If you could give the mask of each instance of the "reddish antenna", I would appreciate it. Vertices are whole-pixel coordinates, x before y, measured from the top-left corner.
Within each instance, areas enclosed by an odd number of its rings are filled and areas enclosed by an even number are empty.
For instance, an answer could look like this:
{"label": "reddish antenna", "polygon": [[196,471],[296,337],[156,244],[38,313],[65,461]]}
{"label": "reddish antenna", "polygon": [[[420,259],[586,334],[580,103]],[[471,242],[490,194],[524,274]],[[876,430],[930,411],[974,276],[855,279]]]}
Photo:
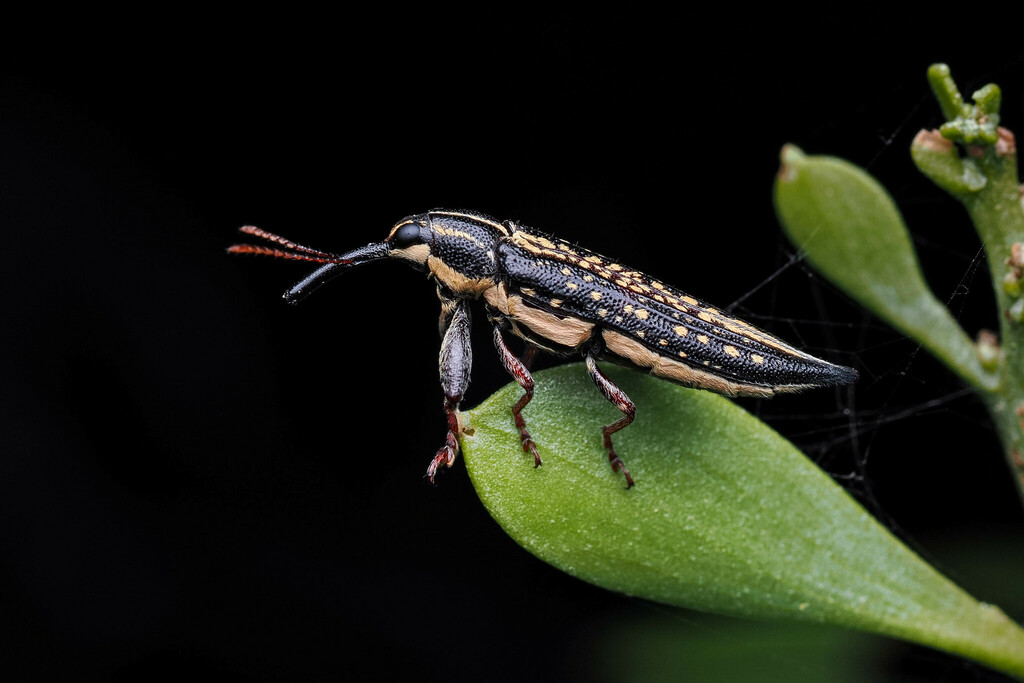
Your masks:
{"label": "reddish antenna", "polygon": [[297,243],[254,226],[243,226],[238,231],[267,241],[280,246],[271,246],[244,244],[233,245],[227,249],[227,253],[262,255],[285,259],[318,263],[323,265],[286,292],[283,296],[288,303],[294,304],[299,302],[324,283],[351,268],[370,261],[382,259],[389,256],[390,250],[387,242],[374,243],[352,250],[341,255],[317,250]]}
{"label": "reddish antenna", "polygon": [[254,226],[248,225],[239,228],[240,232],[249,235],[280,245],[284,249],[262,245],[240,244],[233,245],[227,249],[228,253],[261,255],[293,260],[321,263],[345,263],[349,260],[339,255],[310,248]]}

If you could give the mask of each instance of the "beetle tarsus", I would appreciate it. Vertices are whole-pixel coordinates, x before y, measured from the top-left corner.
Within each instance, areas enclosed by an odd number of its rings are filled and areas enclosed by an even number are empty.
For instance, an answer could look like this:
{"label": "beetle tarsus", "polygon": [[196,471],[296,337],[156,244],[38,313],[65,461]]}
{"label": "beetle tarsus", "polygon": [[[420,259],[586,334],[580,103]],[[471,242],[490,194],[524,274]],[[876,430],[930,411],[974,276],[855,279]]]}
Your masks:
{"label": "beetle tarsus", "polygon": [[529,389],[526,389],[527,393],[524,394],[515,405],[512,410],[513,415],[516,427],[520,430],[521,442],[524,452],[532,454],[535,462],[535,468],[541,466],[542,462],[540,458],[535,444],[526,427],[525,420],[521,413],[522,408],[533,398],[533,381],[530,377]]}
{"label": "beetle tarsus", "polygon": [[460,424],[458,413],[458,401],[445,400],[445,410],[448,420],[448,431],[445,444],[437,452],[427,469],[426,477],[431,484],[435,484],[435,477],[442,467],[448,468],[452,466],[460,450],[458,435]]}
{"label": "beetle tarsus", "polygon": [[[632,477],[621,458],[616,455],[613,449],[609,448],[609,460],[614,472],[621,472],[625,477],[627,484],[627,489],[634,487],[634,481]],[[608,440],[610,444],[610,438]]]}
{"label": "beetle tarsus", "polygon": [[[521,426],[520,429],[523,452],[532,454],[535,462],[535,468],[541,466],[542,462],[539,456],[535,443],[525,428],[525,426]],[[518,415],[519,419],[517,421],[517,426],[523,421]]]}
{"label": "beetle tarsus", "polygon": [[430,484],[434,485],[436,476],[442,467],[451,467],[458,453],[458,445],[453,435],[449,433],[445,446],[440,448],[428,467],[425,475]]}

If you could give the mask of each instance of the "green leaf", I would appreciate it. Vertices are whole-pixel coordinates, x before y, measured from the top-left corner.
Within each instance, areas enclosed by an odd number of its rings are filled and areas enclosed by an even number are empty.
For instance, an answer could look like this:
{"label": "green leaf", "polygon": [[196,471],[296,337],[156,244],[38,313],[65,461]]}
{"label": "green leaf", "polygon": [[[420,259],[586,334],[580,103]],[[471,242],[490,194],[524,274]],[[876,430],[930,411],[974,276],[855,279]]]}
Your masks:
{"label": "green leaf", "polygon": [[636,373],[610,368],[610,377],[632,397],[638,408],[636,423],[614,436],[617,450],[634,474],[636,486],[628,491],[621,475],[612,472],[602,446],[601,427],[620,415],[596,390],[580,364],[538,373],[536,396],[523,413],[545,464],[536,470],[522,449],[509,410],[522,391],[511,384],[466,414],[462,444],[469,473],[480,498],[497,522],[524,548],[562,570],[604,588],[673,605],[729,615],[824,622],[902,638],[969,657],[1008,672],[1024,676],[1024,633],[997,608],[980,604],[914,555],[803,455],[771,429],[729,401],[709,393],[685,389]]}
{"label": "green leaf", "polygon": [[981,367],[973,343],[941,302],[936,299],[925,282],[910,238],[899,211],[885,189],[863,170],[839,158],[807,156],[791,144],[782,150],[782,167],[775,183],[775,201],[777,214],[787,235],[819,272],[881,319],[920,343],[975,388],[990,390],[997,379]]}

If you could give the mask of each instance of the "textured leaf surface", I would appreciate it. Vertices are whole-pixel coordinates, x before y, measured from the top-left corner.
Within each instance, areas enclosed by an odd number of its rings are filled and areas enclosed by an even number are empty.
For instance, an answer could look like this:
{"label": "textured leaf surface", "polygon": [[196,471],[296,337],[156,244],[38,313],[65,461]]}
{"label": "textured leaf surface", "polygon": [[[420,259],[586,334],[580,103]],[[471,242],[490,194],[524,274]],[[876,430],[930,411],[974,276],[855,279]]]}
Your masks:
{"label": "textured leaf surface", "polygon": [[919,342],[976,388],[989,388],[996,380],[982,369],[975,353],[973,343],[941,302],[936,299],[923,278],[914,248],[900,213],[886,190],[864,171],[838,158],[806,156],[794,146],[787,146],[782,153],[782,166],[775,184],[776,211],[787,235],[819,272],[884,321]]}
{"label": "textured leaf surface", "polygon": [[461,440],[468,469],[481,500],[501,526],[525,549],[564,571],[605,588],[674,605],[725,614],[825,622],[899,637],[964,655],[1021,675],[1024,671],[1024,633],[997,609],[982,605],[924,563],[883,528],[825,474],[774,431],[726,399],[708,393],[684,389],[637,373],[608,367],[610,375],[638,404],[637,421],[614,438],[637,483],[631,491],[609,467],[601,441],[601,427],[620,415],[598,393],[580,364],[538,373],[536,397],[524,412],[545,464],[536,470],[522,449],[509,410],[522,390],[511,384],[465,415],[470,432]]}

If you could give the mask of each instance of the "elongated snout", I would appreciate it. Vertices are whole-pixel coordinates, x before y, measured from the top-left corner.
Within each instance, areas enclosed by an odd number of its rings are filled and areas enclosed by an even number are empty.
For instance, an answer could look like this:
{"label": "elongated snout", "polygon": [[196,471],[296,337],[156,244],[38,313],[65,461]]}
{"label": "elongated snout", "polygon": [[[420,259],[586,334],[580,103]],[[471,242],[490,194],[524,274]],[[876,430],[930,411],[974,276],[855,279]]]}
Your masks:
{"label": "elongated snout", "polygon": [[288,304],[296,304],[327,282],[350,269],[363,264],[389,257],[390,249],[386,242],[371,244],[355,249],[344,254],[332,256],[331,260],[319,268],[285,292],[283,297]]}

